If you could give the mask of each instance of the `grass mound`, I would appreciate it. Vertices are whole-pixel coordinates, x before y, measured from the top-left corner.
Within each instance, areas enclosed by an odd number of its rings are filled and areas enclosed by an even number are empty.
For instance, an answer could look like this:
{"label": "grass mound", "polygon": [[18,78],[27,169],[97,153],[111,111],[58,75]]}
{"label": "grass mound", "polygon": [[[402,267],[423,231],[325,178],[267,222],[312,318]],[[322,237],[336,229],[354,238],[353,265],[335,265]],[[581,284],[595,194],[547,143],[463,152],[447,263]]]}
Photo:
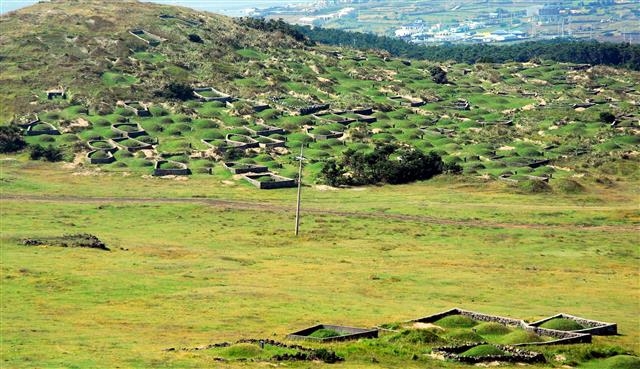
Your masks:
{"label": "grass mound", "polygon": [[636,356],[624,355],[618,355],[602,360],[598,360],[589,362],[579,366],[579,368],[592,369],[631,369],[640,368],[640,358]]}
{"label": "grass mound", "polygon": [[504,335],[510,333],[511,329],[501,324],[493,322],[488,322],[480,324],[476,327],[476,333],[483,335]]}
{"label": "grass mound", "polygon": [[254,358],[260,356],[262,353],[262,349],[258,346],[253,344],[245,343],[239,343],[228,347],[223,353],[224,357],[235,359],[240,358]]}
{"label": "grass mound", "polygon": [[440,319],[433,324],[435,324],[444,328],[470,328],[475,326],[479,323],[468,317],[461,315],[451,315]]}
{"label": "grass mound", "polygon": [[572,179],[562,179],[557,182],[557,187],[561,192],[566,193],[581,193],[585,191],[586,189],[583,185],[576,181]]}
{"label": "grass mound", "polygon": [[485,344],[487,345],[479,345],[472,348],[460,354],[460,356],[465,357],[474,357],[495,356],[500,355],[504,356],[509,354],[492,345]]}
{"label": "grass mound", "polygon": [[466,330],[456,330],[446,333],[445,337],[449,340],[460,343],[475,343],[484,342],[485,340],[483,337],[473,332]]}
{"label": "grass mound", "polygon": [[580,330],[586,328],[575,321],[571,319],[563,318],[556,318],[548,321],[540,325],[540,327],[544,328],[557,330],[566,331]]}
{"label": "grass mound", "polygon": [[309,334],[309,337],[318,338],[329,338],[336,337],[344,335],[336,330],[321,328]]}
{"label": "grass mound", "polygon": [[539,342],[543,341],[542,337],[534,333],[523,330],[517,330],[505,335],[504,335],[500,341],[500,343],[505,344],[528,343]]}
{"label": "grass mound", "polygon": [[425,329],[407,329],[393,335],[389,340],[391,342],[396,342],[416,344],[430,344],[439,343],[443,342],[443,339],[433,332],[429,330]]}
{"label": "grass mound", "polygon": [[602,366],[603,369],[627,369],[640,368],[640,358],[638,357],[626,355],[618,355],[604,360],[603,359]]}

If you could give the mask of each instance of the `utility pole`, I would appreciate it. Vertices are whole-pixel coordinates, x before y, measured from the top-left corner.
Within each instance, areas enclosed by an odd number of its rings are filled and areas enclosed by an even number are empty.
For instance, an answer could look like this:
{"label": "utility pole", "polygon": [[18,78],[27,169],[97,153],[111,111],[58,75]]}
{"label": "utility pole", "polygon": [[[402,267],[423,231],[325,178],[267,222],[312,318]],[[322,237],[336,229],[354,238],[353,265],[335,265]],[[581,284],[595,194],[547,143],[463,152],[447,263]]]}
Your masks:
{"label": "utility pole", "polygon": [[298,236],[299,232],[300,217],[301,197],[302,170],[303,154],[304,142],[301,145],[300,155],[298,159],[299,161],[298,183],[297,194],[296,216],[295,217],[295,236]]}

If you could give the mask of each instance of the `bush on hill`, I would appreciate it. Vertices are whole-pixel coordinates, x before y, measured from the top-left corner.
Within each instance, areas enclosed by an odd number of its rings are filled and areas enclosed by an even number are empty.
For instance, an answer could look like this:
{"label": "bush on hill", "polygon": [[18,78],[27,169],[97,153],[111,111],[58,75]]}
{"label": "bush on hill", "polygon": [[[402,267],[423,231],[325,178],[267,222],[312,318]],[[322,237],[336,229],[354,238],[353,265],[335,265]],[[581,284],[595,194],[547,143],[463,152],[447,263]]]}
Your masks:
{"label": "bush on hill", "polygon": [[30,160],[36,160],[43,159],[51,162],[55,162],[63,160],[63,154],[62,150],[51,145],[44,147],[38,144],[37,144],[30,147]]}
{"label": "bush on hill", "polygon": [[443,172],[444,165],[440,156],[434,153],[425,154],[416,148],[400,146],[393,144],[382,144],[376,146],[373,152],[369,153],[358,152],[350,148],[337,160],[330,160],[323,167],[321,174],[327,184],[332,186],[349,185],[363,185],[380,183],[399,184],[428,179]]}
{"label": "bush on hill", "polygon": [[0,126],[0,153],[6,153],[15,152],[23,149],[27,145],[23,138],[21,134],[20,129],[16,126],[8,125],[10,126]]}

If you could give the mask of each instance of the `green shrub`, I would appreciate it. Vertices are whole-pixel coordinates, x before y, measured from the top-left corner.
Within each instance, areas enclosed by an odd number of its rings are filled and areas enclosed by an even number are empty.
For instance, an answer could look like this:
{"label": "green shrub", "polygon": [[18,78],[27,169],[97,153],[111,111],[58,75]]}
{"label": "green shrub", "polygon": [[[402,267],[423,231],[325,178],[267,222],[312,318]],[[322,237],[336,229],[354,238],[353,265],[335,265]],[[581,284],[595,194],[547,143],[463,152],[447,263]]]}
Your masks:
{"label": "green shrub", "polygon": [[63,154],[62,150],[51,145],[44,147],[38,144],[37,144],[30,147],[30,160],[39,160],[41,159],[52,162],[55,162],[63,160]]}
{"label": "green shrub", "polygon": [[80,139],[74,134],[66,134],[61,137],[61,140],[64,142],[72,143],[77,141]]}
{"label": "green shrub", "polygon": [[556,186],[561,192],[570,194],[581,193],[585,191],[585,187],[575,180],[571,179],[562,179],[558,181],[557,180]]}
{"label": "green shrub", "polygon": [[22,137],[20,129],[16,126],[0,126],[0,153],[7,153],[19,151],[26,147],[26,143]]}
{"label": "green shrub", "polygon": [[194,121],[194,125],[198,128],[203,129],[214,129],[219,128],[219,124],[211,120],[205,119],[201,119],[203,120],[198,120]]}
{"label": "green shrub", "polygon": [[528,193],[532,194],[550,192],[551,188],[548,183],[538,180],[526,180],[518,184],[518,188],[524,193]]}
{"label": "green shrub", "polygon": [[49,113],[46,113],[42,116],[46,119],[44,120],[56,120],[60,119],[60,114],[56,112],[47,112]]}
{"label": "green shrub", "polygon": [[98,127],[107,127],[111,125],[111,121],[110,123],[107,119],[102,118],[98,118],[94,123],[95,126]]}

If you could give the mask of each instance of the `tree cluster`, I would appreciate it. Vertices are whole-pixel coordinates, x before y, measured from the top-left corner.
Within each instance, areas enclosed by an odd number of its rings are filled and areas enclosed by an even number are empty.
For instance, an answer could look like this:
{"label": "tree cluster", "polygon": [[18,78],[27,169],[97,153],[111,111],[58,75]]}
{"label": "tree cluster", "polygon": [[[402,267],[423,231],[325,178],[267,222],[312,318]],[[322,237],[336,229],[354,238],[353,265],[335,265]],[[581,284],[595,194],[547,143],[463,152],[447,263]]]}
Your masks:
{"label": "tree cluster", "polygon": [[349,149],[337,160],[331,160],[326,163],[321,171],[321,175],[325,182],[331,186],[352,185],[362,185],[382,183],[399,184],[428,179],[443,172],[445,166],[440,156],[433,152],[426,154],[415,148],[390,144],[377,145],[371,153],[365,153]]}
{"label": "tree cluster", "polygon": [[419,59],[425,59],[435,61],[443,61],[452,60],[472,64],[486,62],[500,63],[509,61],[526,62],[535,58],[546,59],[561,62],[583,63],[597,65],[606,65],[622,67],[634,70],[640,70],[640,45],[625,43],[617,43],[601,42],[590,40],[577,40],[567,39],[532,41],[509,44],[463,44],[436,46],[421,46],[409,43],[400,39],[372,34],[304,26],[294,26],[298,31],[313,41],[330,45],[349,46],[362,49],[379,49],[388,51],[391,55]]}
{"label": "tree cluster", "polygon": [[19,151],[23,149],[27,145],[23,138],[19,127],[11,125],[8,126],[0,126],[0,153],[7,153]]}
{"label": "tree cluster", "polygon": [[298,27],[287,23],[283,19],[273,20],[275,19],[266,20],[263,18],[242,17],[236,18],[236,22],[241,25],[265,32],[281,32],[284,34],[288,35],[298,42],[302,42],[310,46],[314,44],[305,35]]}
{"label": "tree cluster", "polygon": [[63,152],[61,149],[57,148],[52,145],[49,145],[45,147],[41,145],[37,144],[30,147],[30,160],[38,160],[42,159],[46,161],[53,162],[63,161]]}
{"label": "tree cluster", "polygon": [[178,82],[172,82],[165,85],[161,90],[155,91],[154,95],[157,97],[165,97],[163,98],[185,101],[189,100],[193,98],[193,88],[187,84]]}
{"label": "tree cluster", "polygon": [[431,76],[433,81],[438,84],[445,84],[449,83],[447,76],[447,74],[442,68],[438,66],[435,66],[430,69],[430,74]]}

